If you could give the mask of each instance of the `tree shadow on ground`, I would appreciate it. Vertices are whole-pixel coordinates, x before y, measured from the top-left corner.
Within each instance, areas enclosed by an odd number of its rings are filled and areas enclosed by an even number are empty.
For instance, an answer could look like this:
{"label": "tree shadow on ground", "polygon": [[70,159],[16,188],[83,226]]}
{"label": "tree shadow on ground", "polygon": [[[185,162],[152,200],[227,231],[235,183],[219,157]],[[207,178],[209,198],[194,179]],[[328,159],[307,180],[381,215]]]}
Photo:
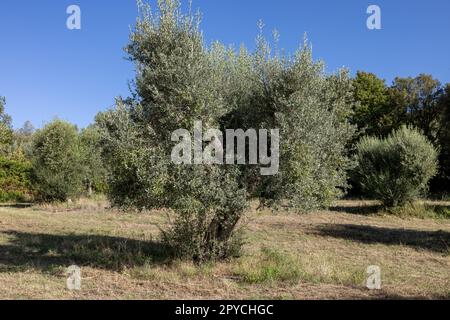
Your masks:
{"label": "tree shadow on ground", "polygon": [[[349,203],[350,204],[339,204],[329,208],[329,211],[334,212],[345,213],[357,215],[362,215],[366,216],[371,215],[376,215],[382,213],[386,213],[390,210],[385,208],[381,205],[367,204],[362,203],[357,205]],[[427,212],[435,213],[436,217],[444,218],[450,219],[450,205],[430,202],[428,203],[423,203],[423,212]],[[400,207],[396,209],[401,209]]]}
{"label": "tree shadow on ground", "polygon": [[328,209],[332,212],[346,213],[360,215],[374,215],[379,213],[383,208],[381,205],[361,205],[357,206],[347,205],[337,205],[332,207]]}
{"label": "tree shadow on ground", "polygon": [[170,262],[170,249],[158,242],[137,240],[117,237],[90,235],[55,235],[27,233],[12,231],[2,231],[0,236],[5,237],[9,240],[6,244],[0,246],[0,272],[7,272],[22,271],[30,267],[48,271],[54,270],[60,267],[66,268],[71,265],[86,266],[110,270],[119,271],[127,267],[141,266],[147,263],[162,264]]}
{"label": "tree shadow on ground", "polygon": [[24,209],[32,207],[32,204],[30,203],[17,203],[15,204],[0,204],[0,208],[5,208],[20,209]]}
{"label": "tree shadow on ground", "polygon": [[450,255],[450,233],[446,231],[428,231],[386,228],[360,225],[344,225],[327,224],[317,227],[313,232],[314,234],[326,237],[331,237],[360,242],[367,244],[404,245],[418,249],[431,251],[447,255]]}
{"label": "tree shadow on ground", "polygon": [[379,297],[371,298],[371,300],[384,300],[415,301],[421,301],[440,300],[449,300],[450,298],[450,294],[430,294],[422,296],[404,296],[396,294],[388,294]]}

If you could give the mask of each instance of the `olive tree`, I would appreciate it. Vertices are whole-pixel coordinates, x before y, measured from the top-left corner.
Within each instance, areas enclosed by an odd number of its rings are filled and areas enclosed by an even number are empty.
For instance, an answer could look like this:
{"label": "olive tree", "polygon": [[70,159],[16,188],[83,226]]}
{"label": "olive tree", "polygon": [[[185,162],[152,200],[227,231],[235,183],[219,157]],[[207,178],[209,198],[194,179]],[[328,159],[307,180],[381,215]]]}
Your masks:
{"label": "olive tree", "polygon": [[11,123],[11,118],[7,113],[6,115],[5,108],[6,102],[5,98],[0,96],[0,154],[5,153],[6,153],[7,150],[9,145],[11,144],[13,131],[12,132]]}
{"label": "olive tree", "polygon": [[[311,51],[306,45],[292,57],[273,55],[269,46],[262,36],[258,37],[258,48],[255,53],[249,53],[243,46],[238,52],[219,43],[206,46],[199,27],[199,16],[190,14],[183,15],[179,0],[160,0],[156,14],[146,5],[140,4],[141,13],[126,50],[137,71],[132,97],[126,99],[118,98],[115,108],[98,115],[96,121],[102,133],[102,151],[108,172],[109,198],[116,207],[142,209],[169,208],[175,215],[170,228],[163,230],[163,240],[173,248],[177,256],[201,261],[226,258],[239,249],[239,238],[236,230],[250,197],[257,196],[270,205],[282,205],[300,212],[328,205],[346,188],[345,170],[352,165],[345,152],[345,145],[351,139],[354,129],[347,120],[353,107],[350,78],[345,70],[331,76],[326,74],[322,63],[313,61]],[[262,177],[257,166],[237,165],[176,164],[170,160],[173,147],[172,133],[179,129],[192,130],[196,121],[201,121],[204,127],[226,129],[279,129],[281,133],[280,152],[280,170],[277,175]]]}
{"label": "olive tree", "polygon": [[356,169],[356,174],[357,180],[366,194],[381,200],[385,206],[389,208],[401,206],[413,200],[427,189],[429,180],[437,174],[437,151],[424,135],[416,129],[404,126],[384,139],[369,137],[364,137],[357,146],[357,156],[358,166]]}
{"label": "olive tree", "polygon": [[254,195],[262,199],[264,204],[304,212],[327,206],[344,192],[347,187],[346,171],[354,165],[349,158],[345,146],[353,137],[355,129],[349,122],[353,107],[352,82],[346,70],[341,70],[331,75],[325,74],[324,62],[314,62],[312,52],[306,39],[303,45],[293,56],[274,54],[269,43],[259,35],[257,51],[251,55],[243,48],[238,55],[229,57],[232,62],[229,68],[232,76],[228,82],[227,95],[228,102],[233,108],[223,120],[226,127],[255,128],[278,128],[281,134],[280,149],[280,174],[261,178],[255,168],[245,167],[243,176],[249,191]]}

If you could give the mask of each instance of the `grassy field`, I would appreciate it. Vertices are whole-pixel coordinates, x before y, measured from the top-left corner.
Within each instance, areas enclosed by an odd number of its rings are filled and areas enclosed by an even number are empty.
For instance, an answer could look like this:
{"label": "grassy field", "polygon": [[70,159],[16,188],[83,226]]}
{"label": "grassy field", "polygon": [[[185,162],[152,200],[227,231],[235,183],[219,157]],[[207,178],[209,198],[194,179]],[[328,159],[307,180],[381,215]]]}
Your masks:
{"label": "grassy field", "polygon": [[[246,243],[243,256],[225,263],[197,266],[187,263],[166,261],[164,248],[157,241],[160,226],[166,221],[162,212],[134,213],[122,213],[107,209],[106,202],[83,202],[55,207],[0,206],[0,299],[332,299],[433,298],[450,299],[450,220],[426,215],[420,218],[387,215],[379,212],[374,202],[342,201],[329,211],[317,212],[306,215],[289,215],[249,209],[242,226]],[[66,268],[73,264],[82,266],[82,290],[78,292],[66,290]],[[381,291],[370,291],[365,288],[366,268],[371,265],[381,266],[383,286]],[[429,203],[444,212],[448,212],[450,202]]]}

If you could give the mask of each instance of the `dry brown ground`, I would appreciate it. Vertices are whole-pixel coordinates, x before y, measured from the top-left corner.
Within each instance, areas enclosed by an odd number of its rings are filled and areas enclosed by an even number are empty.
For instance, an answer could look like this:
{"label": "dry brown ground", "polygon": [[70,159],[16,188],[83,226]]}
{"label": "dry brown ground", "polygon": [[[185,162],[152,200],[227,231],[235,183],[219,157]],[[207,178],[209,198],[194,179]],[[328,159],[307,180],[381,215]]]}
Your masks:
{"label": "dry brown ground", "polygon": [[[0,206],[0,299],[309,299],[450,298],[450,220],[403,218],[377,214],[373,203],[356,201],[340,201],[330,211],[318,212],[306,215],[288,215],[279,213],[248,211],[244,228],[246,243],[243,257],[229,262],[198,267],[182,262],[167,263],[164,259],[164,250],[157,242],[159,227],[165,220],[160,212],[138,213],[122,213],[104,209],[104,203],[93,204],[88,202],[74,205],[70,208]],[[382,268],[383,290],[374,292],[365,289],[366,267],[376,264]],[[65,289],[66,268],[73,263],[82,267],[82,289],[79,293]],[[450,207],[450,202],[436,204]]]}

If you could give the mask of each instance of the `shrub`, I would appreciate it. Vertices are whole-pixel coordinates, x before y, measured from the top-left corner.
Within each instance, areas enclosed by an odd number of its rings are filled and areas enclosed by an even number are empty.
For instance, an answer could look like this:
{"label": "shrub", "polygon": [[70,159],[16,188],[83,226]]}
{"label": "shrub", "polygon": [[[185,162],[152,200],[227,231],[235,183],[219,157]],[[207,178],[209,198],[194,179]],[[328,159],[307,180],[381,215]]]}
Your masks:
{"label": "shrub", "polygon": [[32,144],[33,136],[35,129],[31,122],[26,121],[23,126],[19,129],[14,131],[13,135],[12,142],[9,152],[9,156],[15,159],[23,159],[30,160],[32,150]]}
{"label": "shrub", "polygon": [[74,197],[78,196],[81,190],[82,180],[82,169],[81,165],[79,141],[77,128],[73,125],[60,120],[56,120],[47,125],[41,130],[37,131],[34,136],[32,150],[33,181],[37,194],[38,200],[46,202],[59,201],[65,201],[70,197]]}
{"label": "shrub", "polygon": [[25,161],[8,159],[0,156],[0,202],[5,202],[12,201],[17,202],[30,200],[32,197],[31,185],[30,180],[31,166],[29,162]]}
{"label": "shrub", "polygon": [[371,137],[366,137],[361,140],[357,146],[357,159],[359,164],[356,170],[356,178],[367,195],[375,197],[381,200],[385,206],[390,208],[404,205],[419,196],[422,192],[426,191],[430,180],[437,172],[437,152],[430,142],[417,129],[403,127],[385,139],[379,139]]}

